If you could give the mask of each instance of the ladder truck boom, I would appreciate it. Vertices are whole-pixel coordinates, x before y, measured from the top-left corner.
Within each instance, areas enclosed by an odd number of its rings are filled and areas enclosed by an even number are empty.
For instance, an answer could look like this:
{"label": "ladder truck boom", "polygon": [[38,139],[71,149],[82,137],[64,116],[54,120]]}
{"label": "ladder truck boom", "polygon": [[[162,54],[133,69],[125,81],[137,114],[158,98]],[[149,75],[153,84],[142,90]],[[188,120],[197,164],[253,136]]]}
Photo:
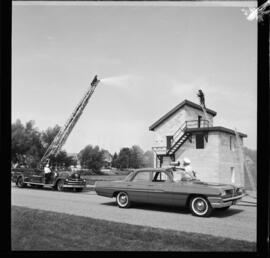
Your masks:
{"label": "ladder truck boom", "polygon": [[98,80],[97,75],[96,75],[92,81],[89,88],[88,89],[81,100],[75,108],[71,115],[68,119],[64,125],[59,131],[41,159],[38,165],[42,165],[45,161],[49,159],[50,156],[55,156],[58,154],[62,147],[65,143],[72,130],[83,112],[88,102],[100,80]]}

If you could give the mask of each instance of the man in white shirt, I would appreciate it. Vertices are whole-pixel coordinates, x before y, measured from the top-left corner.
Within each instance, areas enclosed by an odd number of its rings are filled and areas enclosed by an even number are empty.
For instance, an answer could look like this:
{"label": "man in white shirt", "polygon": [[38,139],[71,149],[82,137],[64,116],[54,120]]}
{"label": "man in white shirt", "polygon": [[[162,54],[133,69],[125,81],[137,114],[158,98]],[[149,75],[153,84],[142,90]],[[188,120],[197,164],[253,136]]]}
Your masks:
{"label": "man in white shirt", "polygon": [[44,166],[45,180],[45,185],[47,182],[48,184],[50,179],[51,173],[51,169],[49,168],[49,164],[46,164],[45,168]]}
{"label": "man in white shirt", "polygon": [[196,176],[196,175],[192,168],[190,164],[191,164],[191,162],[188,158],[184,158],[183,162],[183,166],[185,167],[183,167],[186,173],[188,174],[193,178],[197,177]]}

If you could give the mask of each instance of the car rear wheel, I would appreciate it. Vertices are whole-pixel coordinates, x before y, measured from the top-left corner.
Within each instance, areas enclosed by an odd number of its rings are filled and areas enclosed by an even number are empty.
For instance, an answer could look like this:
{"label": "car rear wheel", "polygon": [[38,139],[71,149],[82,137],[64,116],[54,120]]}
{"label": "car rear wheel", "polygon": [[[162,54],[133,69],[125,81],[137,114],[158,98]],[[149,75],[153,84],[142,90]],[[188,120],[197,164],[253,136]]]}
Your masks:
{"label": "car rear wheel", "polygon": [[116,199],[117,203],[120,208],[126,208],[130,207],[130,203],[131,205],[128,194],[124,192],[119,192],[117,195]]}
{"label": "car rear wheel", "polygon": [[27,185],[24,183],[24,181],[22,177],[19,177],[16,184],[19,188],[23,188]]}
{"label": "car rear wheel", "polygon": [[210,216],[211,213],[213,209],[210,204],[208,200],[204,197],[200,196],[192,197],[189,204],[192,215],[202,217],[206,217]]}
{"label": "car rear wheel", "polygon": [[63,186],[64,184],[64,180],[59,180],[57,183],[57,187],[56,187],[58,191],[63,191],[64,190]]}

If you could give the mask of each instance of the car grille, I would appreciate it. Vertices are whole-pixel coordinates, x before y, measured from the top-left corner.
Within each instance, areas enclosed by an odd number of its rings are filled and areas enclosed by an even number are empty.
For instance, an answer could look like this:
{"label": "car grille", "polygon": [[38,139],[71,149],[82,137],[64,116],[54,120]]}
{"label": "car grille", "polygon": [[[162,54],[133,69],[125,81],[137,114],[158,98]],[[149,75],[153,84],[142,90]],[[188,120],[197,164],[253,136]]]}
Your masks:
{"label": "car grille", "polygon": [[67,184],[72,185],[83,185],[86,183],[81,180],[75,181],[77,180],[68,180],[70,181],[66,182]]}

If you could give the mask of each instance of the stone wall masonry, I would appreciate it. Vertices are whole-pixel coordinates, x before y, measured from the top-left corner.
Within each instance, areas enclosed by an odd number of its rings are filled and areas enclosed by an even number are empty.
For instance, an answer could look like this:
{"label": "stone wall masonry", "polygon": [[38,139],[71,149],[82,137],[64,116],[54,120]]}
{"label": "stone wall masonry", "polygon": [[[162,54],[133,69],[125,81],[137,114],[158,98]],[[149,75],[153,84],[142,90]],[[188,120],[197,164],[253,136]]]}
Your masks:
{"label": "stone wall masonry", "polygon": [[[202,116],[202,119],[205,119],[203,111],[188,106],[184,106],[184,108],[179,110],[168,118],[165,121],[155,128],[154,145],[155,147],[159,147],[166,146],[167,142],[166,141],[166,136],[173,136],[180,127],[185,121],[196,120],[198,120],[198,116]],[[208,118],[212,121],[210,122],[213,123],[213,116],[210,114],[208,114]]]}
{"label": "stone wall masonry", "polygon": [[[203,111],[201,110],[195,109],[191,107],[187,106],[185,106],[185,119],[186,121],[193,120],[198,120],[198,116],[200,116],[203,118],[201,119],[206,119]],[[213,116],[211,114],[207,113],[211,124],[213,124]]]}
{"label": "stone wall masonry", "polygon": [[[240,162],[240,157],[239,152],[240,150],[236,140],[236,136],[234,135],[229,134],[221,132],[220,133],[220,139],[219,154],[220,158],[219,169],[219,181],[226,183],[233,183],[232,178],[232,169],[230,168],[234,168],[235,180],[234,184],[239,185],[243,185],[244,183],[244,177]],[[232,140],[232,149],[230,149],[230,136]],[[241,138],[241,142],[242,144],[242,140]]]}
{"label": "stone wall masonry", "polygon": [[164,158],[163,156],[163,160],[162,167],[170,167],[171,165],[171,163],[172,161],[170,157],[165,156]]}
{"label": "stone wall masonry", "polygon": [[176,134],[175,133],[185,121],[185,119],[184,110],[180,110],[167,119],[166,121],[162,123],[156,128],[154,132],[155,132],[154,144],[156,147],[161,146],[166,146],[166,136],[172,135]]}
{"label": "stone wall masonry", "polygon": [[192,144],[187,140],[175,154],[175,160],[180,162],[182,164],[184,158],[187,157],[191,160],[191,165],[193,170],[197,172],[197,176],[200,180],[204,181],[213,182],[219,182],[219,174],[218,176],[219,168],[219,137],[217,132],[209,132],[208,138],[208,142],[205,142],[205,149],[196,149],[195,136],[196,135],[192,135]]}

